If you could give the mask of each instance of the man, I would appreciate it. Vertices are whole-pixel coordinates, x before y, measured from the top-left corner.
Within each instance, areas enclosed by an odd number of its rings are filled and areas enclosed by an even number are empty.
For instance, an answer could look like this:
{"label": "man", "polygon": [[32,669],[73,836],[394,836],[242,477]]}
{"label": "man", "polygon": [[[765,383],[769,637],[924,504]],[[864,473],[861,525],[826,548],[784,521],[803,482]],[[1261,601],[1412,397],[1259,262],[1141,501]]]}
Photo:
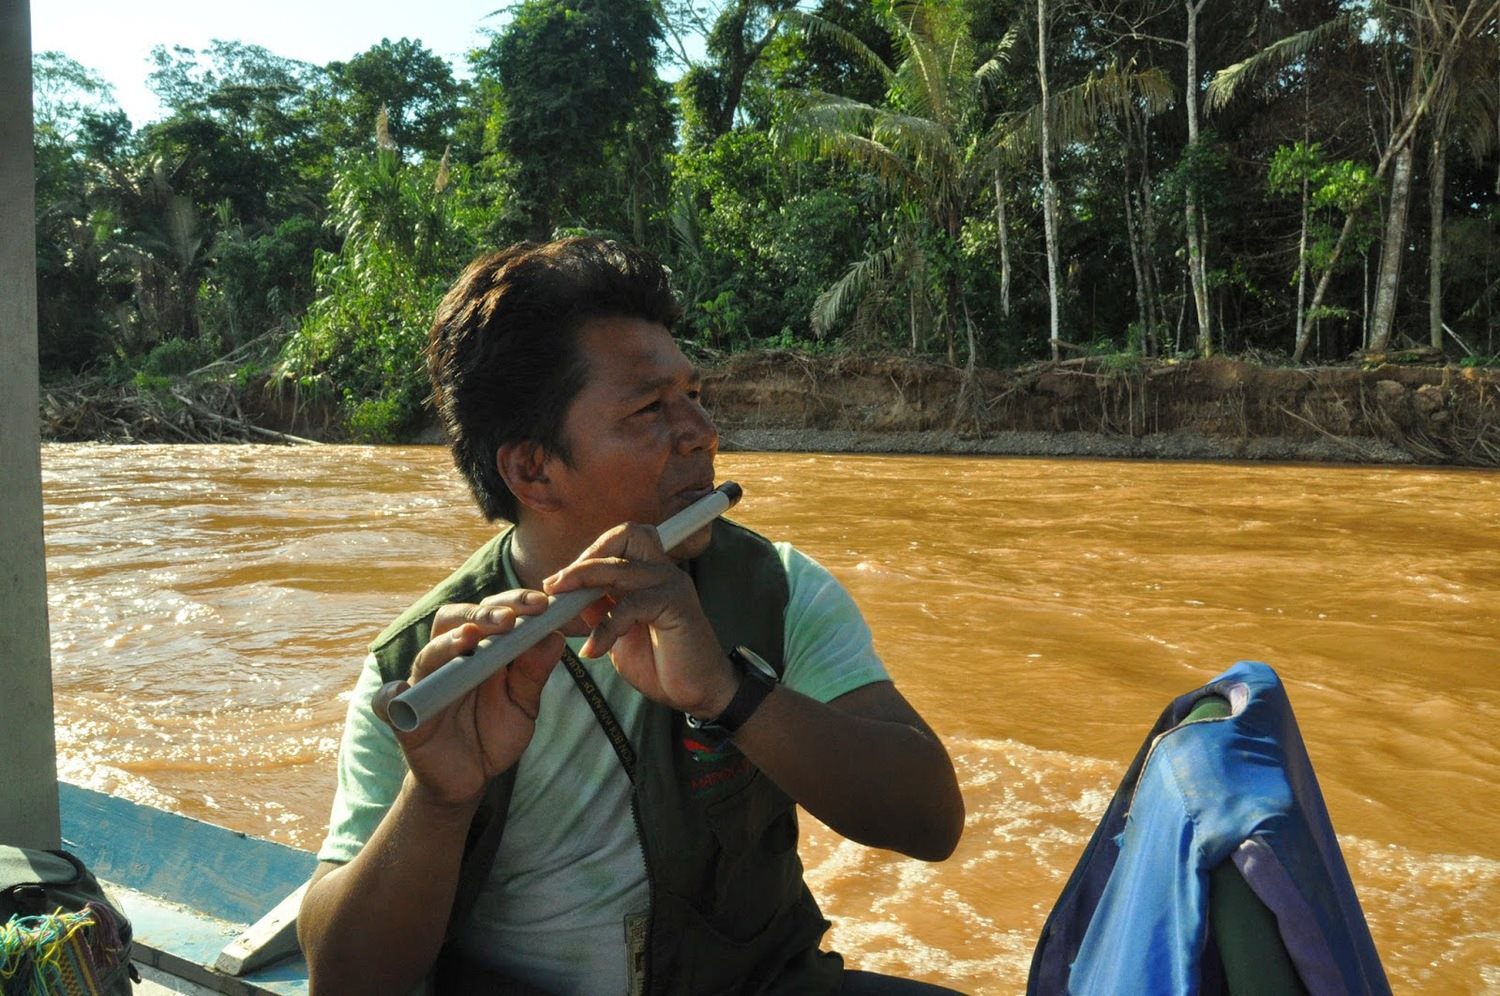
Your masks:
{"label": "man", "polygon": [[[796,802],[848,838],[933,861],[951,854],[963,827],[963,804],[946,750],[887,678],[854,603],[828,573],[800,553],[721,520],[665,552],[653,526],[712,489],[718,434],[700,403],[700,378],[670,337],[679,312],[663,268],[646,254],[593,239],[516,246],[473,262],[443,300],[427,351],[435,399],[458,465],[486,516],[515,523],[377,638],[350,705],[332,821],[298,924],[316,993],[409,992],[425,979],[452,992],[849,992],[908,983],[844,971],[839,956],[817,950],[826,925],[806,887],[796,852]],[[563,635],[554,633],[416,731],[401,735],[379,718],[390,697],[546,607],[547,597],[580,588],[605,591]]]}

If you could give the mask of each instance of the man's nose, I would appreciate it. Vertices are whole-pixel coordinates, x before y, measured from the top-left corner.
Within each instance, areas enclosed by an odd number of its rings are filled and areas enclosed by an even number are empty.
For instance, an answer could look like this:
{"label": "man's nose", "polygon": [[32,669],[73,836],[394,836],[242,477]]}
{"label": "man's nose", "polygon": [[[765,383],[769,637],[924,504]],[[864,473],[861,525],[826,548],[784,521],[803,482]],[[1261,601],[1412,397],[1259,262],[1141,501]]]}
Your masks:
{"label": "man's nose", "polygon": [[717,451],[718,436],[715,424],[707,412],[697,400],[686,399],[679,407],[675,436],[676,447],[680,453],[687,454],[707,449]]}

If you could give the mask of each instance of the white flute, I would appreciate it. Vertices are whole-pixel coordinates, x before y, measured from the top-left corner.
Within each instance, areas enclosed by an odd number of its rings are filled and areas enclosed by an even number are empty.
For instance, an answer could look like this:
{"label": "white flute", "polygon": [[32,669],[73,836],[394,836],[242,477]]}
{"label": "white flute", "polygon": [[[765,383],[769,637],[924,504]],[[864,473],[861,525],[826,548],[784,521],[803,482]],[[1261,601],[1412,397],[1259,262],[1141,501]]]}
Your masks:
{"label": "white flute", "polygon": [[[573,618],[603,593],[599,588],[574,590],[552,598],[550,606],[538,615],[520,618],[510,632],[481,640],[469,655],[449,662],[392,699],[387,708],[391,724],[403,733],[413,731]],[[727,481],[656,527],[664,550],[671,550],[738,503],[743,491],[736,482]]]}

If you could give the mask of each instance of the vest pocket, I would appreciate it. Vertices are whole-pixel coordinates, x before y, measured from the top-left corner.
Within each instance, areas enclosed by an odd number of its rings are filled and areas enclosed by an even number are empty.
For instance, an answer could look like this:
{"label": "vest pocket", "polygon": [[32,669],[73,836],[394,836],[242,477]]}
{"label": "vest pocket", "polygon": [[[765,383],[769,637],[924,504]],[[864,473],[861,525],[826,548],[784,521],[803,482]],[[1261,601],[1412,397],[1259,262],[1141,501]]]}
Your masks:
{"label": "vest pocket", "polygon": [[[759,771],[753,769],[746,783],[732,794],[707,806],[705,812],[707,821],[719,845],[724,851],[735,854],[741,853],[760,843],[766,843],[775,853],[791,849],[796,845],[796,826],[792,800]],[[775,840],[763,841],[767,830],[782,816],[789,817],[786,827],[770,834]]]}
{"label": "vest pocket", "polygon": [[703,996],[725,996],[732,994],[789,993],[812,994],[837,992],[842,978],[842,960],[835,954],[818,952],[818,942],[830,924],[819,914],[810,894],[805,893],[757,933],[742,940],[727,936],[689,903],[669,892],[657,894],[656,918],[674,923],[678,938],[667,957],[657,959],[658,981],[667,981],[666,990]]}
{"label": "vest pocket", "polygon": [[794,803],[758,771],[742,789],[708,807],[705,816],[716,843],[711,894],[707,910],[729,939],[752,938],[766,929],[802,891],[802,868],[796,848],[798,834]]}

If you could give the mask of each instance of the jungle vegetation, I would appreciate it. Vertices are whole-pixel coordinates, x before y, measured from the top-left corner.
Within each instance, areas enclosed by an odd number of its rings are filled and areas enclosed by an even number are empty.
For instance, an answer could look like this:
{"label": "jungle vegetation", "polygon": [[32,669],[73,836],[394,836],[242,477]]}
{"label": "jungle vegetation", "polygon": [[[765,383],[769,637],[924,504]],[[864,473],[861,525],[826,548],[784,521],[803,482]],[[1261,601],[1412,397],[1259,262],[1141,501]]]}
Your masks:
{"label": "jungle vegetation", "polygon": [[355,434],[388,439],[418,419],[426,389],[419,352],[442,289],[474,254],[520,239],[588,232],[644,244],[668,263],[686,309],[683,336],[706,358],[760,348],[899,352],[975,370],[1095,351],[1170,358],[1230,352],[1277,362],[1320,362],[1417,346],[1465,363],[1489,363],[1500,347],[1500,0],[520,0],[458,68],[405,37],[318,67],[235,41],[155,50],[151,84],[166,111],[158,121],[130,122],[97,75],[59,51],[35,56],[38,293],[43,376],[128,378],[147,386],[212,364],[227,379],[267,371],[299,391],[335,397]]}

